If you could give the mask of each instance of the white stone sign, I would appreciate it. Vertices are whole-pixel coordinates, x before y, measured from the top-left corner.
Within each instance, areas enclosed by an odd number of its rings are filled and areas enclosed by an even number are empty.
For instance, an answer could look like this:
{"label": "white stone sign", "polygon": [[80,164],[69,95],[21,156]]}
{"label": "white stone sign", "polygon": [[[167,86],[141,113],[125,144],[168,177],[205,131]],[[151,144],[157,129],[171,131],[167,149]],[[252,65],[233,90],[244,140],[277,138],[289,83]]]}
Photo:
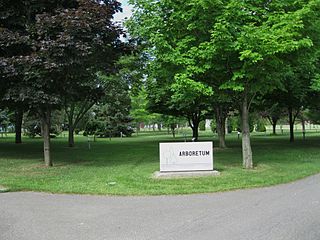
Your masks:
{"label": "white stone sign", "polygon": [[200,171],[213,171],[213,146],[212,142],[184,142],[182,143],[160,143],[160,172]]}

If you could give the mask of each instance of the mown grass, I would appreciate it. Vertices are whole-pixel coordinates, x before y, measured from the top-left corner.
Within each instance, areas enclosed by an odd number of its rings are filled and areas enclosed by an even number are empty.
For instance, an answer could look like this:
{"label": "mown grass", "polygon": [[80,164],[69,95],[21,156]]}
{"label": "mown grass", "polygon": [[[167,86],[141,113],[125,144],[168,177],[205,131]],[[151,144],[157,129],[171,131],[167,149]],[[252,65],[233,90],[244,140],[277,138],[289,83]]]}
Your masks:
{"label": "mown grass", "polygon": [[[12,191],[41,191],[59,193],[102,194],[115,195],[150,195],[204,193],[267,186],[293,181],[320,172],[320,137],[317,133],[309,134],[304,142],[299,134],[295,143],[289,143],[288,136],[274,136],[252,135],[252,143],[255,166],[254,170],[242,170],[241,141],[234,135],[229,135],[227,139],[228,149],[222,149],[215,148],[214,159],[215,168],[221,171],[221,175],[216,177],[207,177],[183,179],[157,180],[151,177],[153,172],[159,170],[159,161],[158,142],[173,141],[172,137],[164,132],[155,134],[147,132],[131,138],[117,139],[101,139],[91,144],[91,150],[88,149],[87,138],[79,136],[76,139],[76,147],[72,149],[67,147],[66,138],[61,137],[52,140],[52,156],[54,160],[54,168],[45,168],[42,161],[42,144],[41,139],[31,139],[25,138],[22,145],[14,145],[12,135],[5,138],[0,138],[0,184],[8,187]],[[212,134],[208,133],[199,140],[208,140],[213,139]],[[183,141],[182,137],[178,137],[175,141]]]}

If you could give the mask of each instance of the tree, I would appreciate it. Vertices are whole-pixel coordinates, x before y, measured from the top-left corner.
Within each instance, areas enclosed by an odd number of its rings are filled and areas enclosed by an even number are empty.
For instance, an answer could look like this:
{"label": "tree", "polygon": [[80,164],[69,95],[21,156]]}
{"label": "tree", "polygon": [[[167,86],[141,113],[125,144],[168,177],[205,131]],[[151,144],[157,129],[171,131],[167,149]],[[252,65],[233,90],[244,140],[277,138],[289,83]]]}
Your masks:
{"label": "tree", "polygon": [[302,110],[307,108],[311,103],[312,95],[314,94],[310,88],[311,83],[313,78],[316,71],[315,64],[316,60],[316,56],[313,49],[303,49],[305,50],[300,50],[293,53],[289,54],[284,58],[284,62],[283,66],[286,71],[280,76],[281,80],[281,86],[275,91],[271,93],[267,96],[270,100],[273,105],[271,108],[269,105],[269,111],[273,112],[273,123],[280,118],[281,111],[285,110],[287,114],[288,118],[288,122],[290,127],[290,142],[294,142],[294,125],[297,118],[300,114]]}
{"label": "tree", "polygon": [[181,118],[167,115],[162,115],[162,119],[164,124],[164,126],[166,126],[168,130],[168,135],[170,130],[174,139],[176,135],[176,129],[180,124],[184,124],[185,123],[185,119],[180,117]]}
{"label": "tree", "polygon": [[7,95],[7,91],[10,86],[15,85],[18,87],[20,81],[22,81],[23,73],[22,75],[17,66],[15,68],[14,64],[19,64],[25,56],[29,55],[33,52],[32,45],[32,41],[30,38],[27,28],[35,22],[35,15],[44,11],[44,8],[51,12],[59,2],[50,2],[40,1],[30,4],[29,1],[19,1],[14,4],[7,0],[5,0],[0,3],[0,62],[1,65],[0,70],[0,92],[0,103],[1,103],[15,112],[15,117],[16,143],[21,143],[21,127],[23,115],[23,112],[28,108],[27,99],[23,101],[12,101]]}
{"label": "tree", "polygon": [[68,126],[68,147],[74,147],[74,133],[80,122],[88,111],[92,108],[92,106],[96,103],[102,98],[105,93],[104,81],[101,81],[102,76],[96,75],[98,76],[90,76],[83,85],[78,86],[74,89],[69,90],[74,92],[71,95],[70,93],[64,97],[64,110],[66,114],[67,118]]}
{"label": "tree", "polygon": [[[199,135],[199,123],[206,118],[207,115],[210,115],[209,111],[211,106],[210,99],[206,97],[203,93],[203,85],[200,84],[198,85],[194,82],[188,85],[188,83],[184,84],[179,83],[170,85],[170,82],[166,84],[165,80],[153,81],[155,82],[150,81],[147,85],[148,89],[148,109],[153,112],[178,118],[185,117],[188,121],[189,126],[192,130],[193,134],[193,139],[197,142]],[[207,89],[209,95],[211,93],[211,89]],[[170,79],[166,80],[170,81]]]}
{"label": "tree", "polygon": [[214,25],[211,42],[212,50],[212,56],[220,58],[218,55],[237,56],[237,60],[233,58],[234,62],[229,67],[232,73],[232,77],[222,87],[240,91],[241,95],[242,137],[243,165],[246,168],[253,168],[251,144],[250,145],[249,115],[250,107],[253,100],[258,94],[264,94],[280,86],[282,80],[278,78],[280,68],[276,68],[283,62],[283,56],[304,47],[311,47],[312,43],[310,39],[302,34],[304,28],[303,21],[304,14],[308,11],[309,5],[302,1],[295,5],[292,4],[288,1],[284,2],[264,1],[229,1],[218,20]]}
{"label": "tree", "polygon": [[[17,103],[26,103],[30,108],[38,111],[39,116],[42,120],[42,129],[44,140],[44,158],[47,166],[52,166],[52,161],[50,157],[50,140],[49,136],[50,122],[52,110],[60,107],[62,96],[68,95],[70,89],[75,89],[80,86],[84,77],[92,76],[99,70],[109,71],[113,68],[115,54],[122,46],[120,39],[121,29],[112,22],[112,17],[114,13],[120,10],[120,4],[116,1],[101,1],[82,0],[78,1],[62,1],[26,2],[22,2],[22,9],[15,9],[14,15],[20,16],[17,20],[13,20],[12,16],[1,18],[2,33],[1,43],[5,41],[10,43],[1,44],[3,54],[1,60],[5,76],[0,79],[6,83],[5,100]],[[15,28],[15,23],[22,19],[27,21]],[[4,4],[5,9],[12,7],[8,4]],[[15,44],[20,47],[13,51]]]}
{"label": "tree", "polygon": [[136,124],[136,127],[137,135],[140,130],[140,127],[142,123],[150,121],[149,120],[150,113],[147,108],[148,103],[146,90],[143,87],[139,92],[135,94],[131,94],[131,106],[130,115],[133,120]]}
{"label": "tree", "polygon": [[277,124],[280,119],[284,114],[284,111],[282,106],[277,102],[272,94],[268,94],[270,95],[263,96],[265,97],[259,101],[259,106],[257,107],[257,111],[258,111],[261,117],[265,118],[269,121],[272,126],[273,130],[273,135],[276,135],[276,128]]}
{"label": "tree", "polygon": [[226,122],[227,118],[231,111],[237,108],[238,107],[236,103],[237,103],[236,98],[235,98],[230,90],[219,90],[219,86],[215,86],[215,93],[213,97],[214,99],[213,107],[215,111],[215,115],[216,129],[218,135],[219,143],[219,147],[222,148],[226,148],[226,142],[225,138],[226,134]]}
{"label": "tree", "polygon": [[[211,87],[204,83],[198,81],[200,72],[197,67],[186,69],[184,66],[188,56],[185,56],[185,50],[195,45],[202,39],[201,34],[198,34],[199,41],[195,36],[190,36],[187,31],[180,31],[188,28],[189,23],[181,21],[185,14],[180,13],[188,11],[192,6],[181,1],[159,1],[155,2],[151,1],[131,1],[139,11],[136,11],[132,19],[128,24],[131,36],[140,38],[143,42],[144,50],[149,57],[146,71],[148,98],[150,99],[152,111],[164,114],[178,116],[183,116],[188,118],[189,124],[193,131],[193,138],[198,139],[198,126],[200,121],[207,106],[204,108],[203,100],[207,99],[212,93]],[[209,34],[205,35],[208,39]],[[190,32],[195,30],[191,28]]]}
{"label": "tree", "polygon": [[[23,127],[24,133],[27,136],[34,138],[37,136],[42,136],[41,121],[37,113],[30,111],[28,111],[28,112],[24,114],[24,119],[22,127]],[[53,138],[62,133],[63,129],[64,117],[64,115],[62,111],[55,111],[52,116],[50,130],[50,138]]]}
{"label": "tree", "polygon": [[106,94],[103,101],[100,102],[99,106],[100,110],[97,115],[99,117],[104,119],[106,124],[106,129],[111,132],[111,136],[120,136],[122,132],[125,135],[130,136],[132,132],[129,128],[129,125],[132,119],[129,115],[130,111],[131,99],[130,99],[128,82],[120,74],[116,74],[118,75],[108,77],[102,76],[104,78],[106,90]]}

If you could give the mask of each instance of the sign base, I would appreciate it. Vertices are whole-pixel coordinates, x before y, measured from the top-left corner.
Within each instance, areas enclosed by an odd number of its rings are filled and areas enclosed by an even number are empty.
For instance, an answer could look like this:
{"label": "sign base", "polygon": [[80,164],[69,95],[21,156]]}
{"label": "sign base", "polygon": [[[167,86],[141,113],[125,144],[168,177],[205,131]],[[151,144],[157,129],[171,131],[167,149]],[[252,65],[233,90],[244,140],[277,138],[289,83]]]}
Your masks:
{"label": "sign base", "polygon": [[172,172],[162,172],[158,171],[153,174],[153,178],[157,179],[161,179],[180,178],[193,178],[209,176],[219,176],[220,174],[220,172],[215,170],[211,171],[190,171]]}

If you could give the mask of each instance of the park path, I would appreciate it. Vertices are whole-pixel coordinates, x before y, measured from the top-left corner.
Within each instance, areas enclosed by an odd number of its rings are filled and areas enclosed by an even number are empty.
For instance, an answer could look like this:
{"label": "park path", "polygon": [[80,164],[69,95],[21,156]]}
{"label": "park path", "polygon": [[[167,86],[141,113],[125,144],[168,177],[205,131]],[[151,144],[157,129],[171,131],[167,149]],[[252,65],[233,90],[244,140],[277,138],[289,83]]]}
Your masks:
{"label": "park path", "polygon": [[144,240],[148,239],[155,240],[247,240],[320,240],[320,174],[293,183],[267,188],[208,194],[180,196],[130,197],[115,197],[76,195],[66,195],[28,192],[0,193],[0,240],[119,240]]}

